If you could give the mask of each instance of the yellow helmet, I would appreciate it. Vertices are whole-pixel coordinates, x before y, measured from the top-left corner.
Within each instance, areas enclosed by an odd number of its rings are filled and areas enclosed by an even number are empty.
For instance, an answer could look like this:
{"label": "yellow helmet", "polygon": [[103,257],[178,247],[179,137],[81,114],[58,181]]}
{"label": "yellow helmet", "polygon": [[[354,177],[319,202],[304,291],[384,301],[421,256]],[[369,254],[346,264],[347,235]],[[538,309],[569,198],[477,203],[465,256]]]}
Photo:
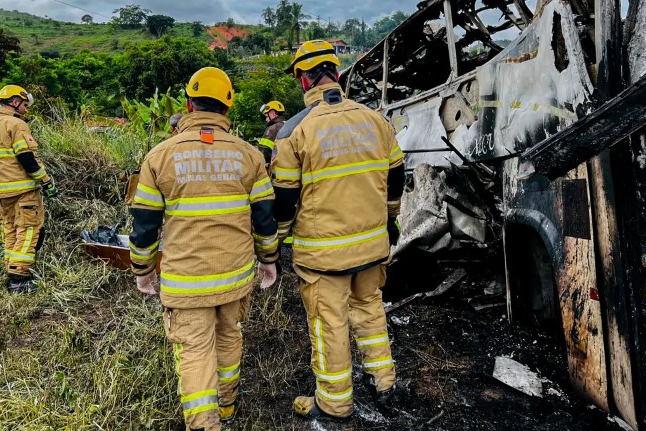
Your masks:
{"label": "yellow helmet", "polygon": [[272,110],[274,110],[279,113],[284,112],[285,112],[285,110],[284,106],[281,102],[277,101],[272,101],[265,104],[263,104],[260,110],[261,114],[266,114]]}
{"label": "yellow helmet", "polygon": [[323,63],[328,62],[332,63],[339,67],[341,64],[337,56],[334,48],[329,42],[321,40],[312,40],[304,43],[301,46],[297,51],[294,58],[289,67],[285,72],[293,75],[298,78],[299,71],[308,71]]}
{"label": "yellow helmet", "polygon": [[230,80],[226,73],[219,68],[211,67],[204,67],[193,74],[188,83],[186,89],[186,93],[190,98],[199,97],[208,97],[219,101],[230,108],[233,104],[234,91]]}
{"label": "yellow helmet", "polygon": [[33,96],[24,89],[23,87],[15,85],[5,85],[0,91],[0,100],[5,100],[17,97],[27,102],[25,107],[30,107],[34,102]]}

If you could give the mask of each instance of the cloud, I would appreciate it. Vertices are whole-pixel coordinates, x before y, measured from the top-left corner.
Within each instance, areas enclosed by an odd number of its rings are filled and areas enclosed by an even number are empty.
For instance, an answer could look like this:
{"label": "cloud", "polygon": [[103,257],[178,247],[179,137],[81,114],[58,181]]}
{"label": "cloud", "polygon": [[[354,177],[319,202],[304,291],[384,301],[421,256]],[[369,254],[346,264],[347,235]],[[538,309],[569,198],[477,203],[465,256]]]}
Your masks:
{"label": "cloud", "polygon": [[[102,0],[24,0],[15,3],[10,0],[0,0],[0,8],[30,13],[42,17],[46,16],[60,21],[80,22],[80,18],[86,14],[92,15],[95,22],[106,22],[113,15],[113,10],[129,4],[136,4],[155,13],[171,16],[180,22],[200,21],[206,24],[225,21],[231,17],[237,22],[247,24],[257,24],[261,22],[262,11],[267,7],[276,8],[278,0],[237,1],[223,0],[192,0],[188,1],[166,0],[129,0],[123,4]],[[298,2],[303,4],[304,11],[314,19],[318,18],[322,21],[342,22],[350,18],[363,19],[370,24],[382,16],[389,15],[398,10],[412,14],[416,9],[416,2],[404,2],[393,0],[365,0],[357,2],[350,2],[346,0],[338,0],[314,1],[305,0]]]}

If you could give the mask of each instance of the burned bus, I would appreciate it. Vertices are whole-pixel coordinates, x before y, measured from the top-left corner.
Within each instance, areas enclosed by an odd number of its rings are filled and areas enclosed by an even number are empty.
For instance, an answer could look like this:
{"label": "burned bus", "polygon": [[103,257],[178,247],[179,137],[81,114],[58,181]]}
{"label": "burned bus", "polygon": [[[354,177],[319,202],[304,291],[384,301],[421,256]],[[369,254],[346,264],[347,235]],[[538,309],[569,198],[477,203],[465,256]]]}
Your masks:
{"label": "burned bus", "polygon": [[[483,243],[498,235],[504,255],[508,309],[511,320],[557,321],[567,348],[570,381],[577,392],[604,410],[618,415],[635,429],[646,429],[646,1],[631,1],[628,7],[619,0],[429,0],[418,3],[416,12],[342,74],[341,83],[349,97],[383,113],[392,123],[405,154],[411,181],[402,205],[402,236],[394,253],[395,259],[413,246],[430,252],[455,247],[461,238]],[[504,40],[516,28],[512,41]]]}

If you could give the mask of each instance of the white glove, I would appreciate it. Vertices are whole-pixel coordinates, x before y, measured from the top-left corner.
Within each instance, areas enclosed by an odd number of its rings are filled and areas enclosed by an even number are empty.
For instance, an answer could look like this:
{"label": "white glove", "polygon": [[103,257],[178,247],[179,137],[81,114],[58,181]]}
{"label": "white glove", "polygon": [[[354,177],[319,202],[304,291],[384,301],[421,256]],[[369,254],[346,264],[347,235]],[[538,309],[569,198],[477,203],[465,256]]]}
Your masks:
{"label": "white glove", "polygon": [[277,272],[276,265],[273,263],[269,264],[261,263],[259,264],[258,273],[262,277],[261,286],[260,284],[261,289],[265,289],[272,286],[276,282],[277,276]]}
{"label": "white glove", "polygon": [[157,295],[159,291],[159,282],[158,277],[156,271],[153,270],[149,273],[145,275],[136,277],[137,281],[137,287],[140,292],[150,295]]}

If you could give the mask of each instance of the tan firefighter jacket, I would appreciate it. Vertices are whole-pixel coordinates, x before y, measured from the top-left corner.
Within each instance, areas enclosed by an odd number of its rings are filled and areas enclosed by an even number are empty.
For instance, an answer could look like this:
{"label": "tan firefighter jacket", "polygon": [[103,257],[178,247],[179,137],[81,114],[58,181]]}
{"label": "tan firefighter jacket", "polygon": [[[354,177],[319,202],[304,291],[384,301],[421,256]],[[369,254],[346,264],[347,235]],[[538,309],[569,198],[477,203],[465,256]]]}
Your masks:
{"label": "tan firefighter jacket", "polygon": [[228,133],[230,122],[222,115],[205,112],[193,112],[183,117],[179,124],[179,134],[163,142],[149,152],[143,163],[132,210],[134,219],[130,242],[133,273],[141,275],[154,270],[163,217],[163,256],[161,264],[161,299],[165,306],[172,308],[190,308],[216,306],[236,300],[248,294],[254,281],[256,259],[268,263],[277,260],[276,223],[272,216],[274,192],[266,172],[262,155],[251,145]]}
{"label": "tan firefighter jacket", "polygon": [[11,107],[0,105],[0,199],[19,195],[29,190],[40,189],[42,183],[51,180],[38,156],[37,145],[26,122],[20,118],[15,116],[15,110]]}
{"label": "tan firefighter jacket", "polygon": [[[390,170],[400,167],[403,175],[403,155],[390,125],[380,114],[344,97],[338,84],[332,83],[311,89],[305,96],[306,109],[288,121],[278,134],[274,160],[272,164],[277,201],[275,211],[281,239],[288,234],[293,214],[293,260],[295,264],[318,271],[329,272],[343,271],[368,265],[386,259],[390,253],[387,228],[388,208],[388,178]],[[390,204],[390,216],[397,216],[401,190]],[[289,189],[299,191],[297,212],[294,200],[290,200]]]}
{"label": "tan firefighter jacket", "polygon": [[281,115],[269,122],[269,123],[262,137],[259,141],[259,148],[264,156],[268,167],[271,161],[271,157],[273,150],[275,146],[275,140],[277,135],[284,124],[284,117]]}

